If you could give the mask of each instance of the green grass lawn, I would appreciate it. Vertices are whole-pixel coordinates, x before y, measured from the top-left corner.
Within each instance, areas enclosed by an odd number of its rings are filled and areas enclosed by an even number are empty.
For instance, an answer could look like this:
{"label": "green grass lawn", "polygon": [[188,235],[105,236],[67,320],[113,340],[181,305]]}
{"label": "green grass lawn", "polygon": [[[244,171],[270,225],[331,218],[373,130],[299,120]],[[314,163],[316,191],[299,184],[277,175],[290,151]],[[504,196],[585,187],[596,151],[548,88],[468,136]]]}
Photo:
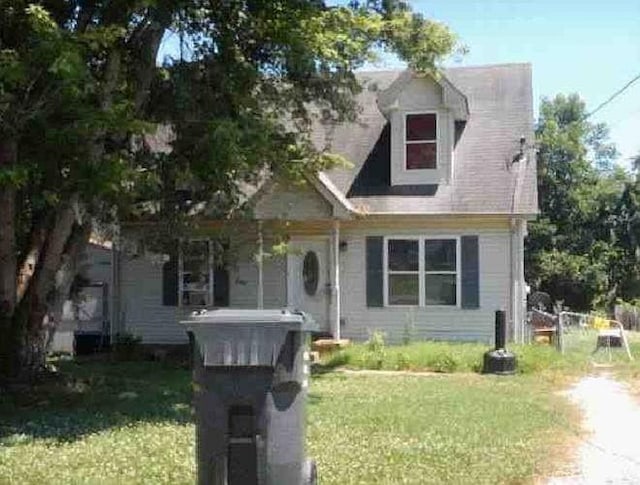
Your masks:
{"label": "green grass lawn", "polygon": [[[378,335],[372,338],[368,343],[356,344],[334,353],[325,359],[324,364],[329,368],[343,366],[353,369],[368,369],[450,372],[479,372],[482,367],[483,354],[488,350],[489,345],[477,343],[458,343],[431,341],[422,341],[410,343],[406,345],[385,345]],[[640,377],[640,332],[627,332],[634,361],[630,362],[622,349],[613,349],[609,355],[605,350],[592,355],[595,346],[597,331],[575,331],[567,335],[564,354],[560,354],[552,345],[544,344],[510,345],[509,347],[518,357],[518,374],[555,373],[566,376],[578,375],[594,370],[594,365],[611,366],[612,371],[628,377]]]}
{"label": "green grass lawn", "polygon": [[79,364],[68,362],[60,365],[61,369],[73,378],[63,386],[55,383],[43,385],[39,392],[28,392],[0,402],[0,483],[30,484],[123,483],[189,483],[193,481],[194,451],[190,380],[188,371],[156,363],[142,362],[123,364],[89,363]]}
{"label": "green grass lawn", "polygon": [[[571,438],[575,415],[556,393],[550,380],[531,375],[502,378],[465,374],[430,377],[398,376],[348,376],[328,372],[312,379],[308,411],[308,454],[317,460],[322,484],[365,483],[508,483],[533,481],[535,475],[550,473],[553,463],[548,460],[549,452]],[[33,484],[120,483],[194,483],[194,431],[190,404],[191,396],[189,371],[161,364],[144,362],[122,364],[65,362],[58,365],[66,375],[74,377],[64,385],[47,385],[14,398],[0,398],[0,483]]]}
{"label": "green grass lawn", "polygon": [[565,402],[554,393],[550,382],[530,376],[500,378],[468,374],[456,374],[436,377],[358,376],[330,375],[317,380],[312,387],[309,421],[309,454],[317,459],[323,483],[337,484],[406,483],[418,484],[435,483],[530,483],[539,475],[551,474],[555,464],[549,458],[575,437],[575,416]]}

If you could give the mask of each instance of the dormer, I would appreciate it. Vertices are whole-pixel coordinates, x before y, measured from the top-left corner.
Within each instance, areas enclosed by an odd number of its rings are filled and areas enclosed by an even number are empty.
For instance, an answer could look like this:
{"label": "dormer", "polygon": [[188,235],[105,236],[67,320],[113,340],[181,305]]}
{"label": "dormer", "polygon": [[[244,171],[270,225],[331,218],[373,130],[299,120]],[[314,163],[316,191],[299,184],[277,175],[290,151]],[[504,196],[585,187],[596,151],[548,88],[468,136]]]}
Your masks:
{"label": "dormer", "polygon": [[390,170],[392,186],[446,184],[450,183],[453,175],[454,149],[456,138],[456,128],[462,126],[469,117],[468,100],[443,74],[434,75],[420,74],[407,69],[378,97],[378,107],[388,120],[391,128],[391,151]]}

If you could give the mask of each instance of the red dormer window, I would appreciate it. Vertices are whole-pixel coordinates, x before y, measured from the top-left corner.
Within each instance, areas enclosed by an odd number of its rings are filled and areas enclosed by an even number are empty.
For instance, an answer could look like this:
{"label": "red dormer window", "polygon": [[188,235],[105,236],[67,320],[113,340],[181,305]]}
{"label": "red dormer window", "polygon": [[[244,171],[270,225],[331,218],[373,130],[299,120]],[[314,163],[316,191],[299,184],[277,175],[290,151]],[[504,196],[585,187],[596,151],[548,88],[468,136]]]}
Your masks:
{"label": "red dormer window", "polygon": [[437,169],[437,115],[434,113],[423,113],[421,114],[410,114],[406,115],[405,132],[405,165],[407,170],[426,169]]}

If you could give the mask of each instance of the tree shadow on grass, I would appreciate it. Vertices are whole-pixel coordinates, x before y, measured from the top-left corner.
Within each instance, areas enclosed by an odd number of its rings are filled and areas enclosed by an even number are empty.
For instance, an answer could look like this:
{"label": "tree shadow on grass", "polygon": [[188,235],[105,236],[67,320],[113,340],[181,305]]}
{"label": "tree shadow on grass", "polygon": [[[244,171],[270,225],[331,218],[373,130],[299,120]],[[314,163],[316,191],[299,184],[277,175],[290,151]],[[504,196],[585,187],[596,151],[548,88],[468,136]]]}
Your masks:
{"label": "tree shadow on grass", "polygon": [[60,442],[70,442],[90,434],[128,425],[146,423],[165,423],[186,424],[193,423],[191,377],[190,371],[171,364],[154,362],[133,362],[125,363],[68,361],[57,363],[60,378],[45,381],[11,394],[0,395],[0,445],[9,445],[29,439],[50,439]]}

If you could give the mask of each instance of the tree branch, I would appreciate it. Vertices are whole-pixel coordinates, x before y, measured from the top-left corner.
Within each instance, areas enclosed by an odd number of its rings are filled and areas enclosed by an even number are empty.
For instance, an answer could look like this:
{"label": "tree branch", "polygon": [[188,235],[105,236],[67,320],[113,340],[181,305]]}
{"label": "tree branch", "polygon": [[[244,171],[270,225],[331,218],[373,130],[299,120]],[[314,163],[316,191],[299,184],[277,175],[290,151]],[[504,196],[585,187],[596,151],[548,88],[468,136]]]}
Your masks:
{"label": "tree branch", "polygon": [[71,234],[76,217],[75,212],[78,201],[78,196],[73,196],[70,201],[61,208],[58,212],[55,219],[54,225],[48,235],[44,253],[41,258],[41,263],[36,269],[37,273],[35,277],[35,292],[36,304],[40,305],[44,303],[48,294],[54,287],[56,274],[60,266],[63,253],[68,239]]}
{"label": "tree branch", "polygon": [[130,43],[130,51],[137,61],[134,65],[134,75],[136,84],[135,88],[134,103],[135,113],[139,115],[143,107],[149,96],[150,87],[153,80],[156,68],[156,60],[163,36],[167,26],[157,21],[151,21],[144,29],[132,36]]}

